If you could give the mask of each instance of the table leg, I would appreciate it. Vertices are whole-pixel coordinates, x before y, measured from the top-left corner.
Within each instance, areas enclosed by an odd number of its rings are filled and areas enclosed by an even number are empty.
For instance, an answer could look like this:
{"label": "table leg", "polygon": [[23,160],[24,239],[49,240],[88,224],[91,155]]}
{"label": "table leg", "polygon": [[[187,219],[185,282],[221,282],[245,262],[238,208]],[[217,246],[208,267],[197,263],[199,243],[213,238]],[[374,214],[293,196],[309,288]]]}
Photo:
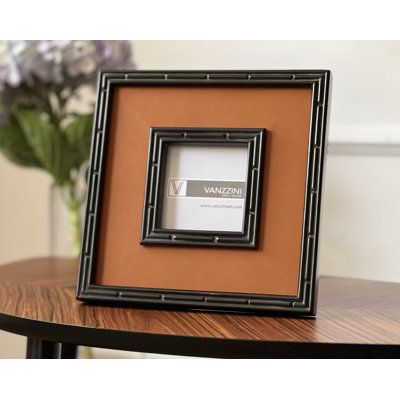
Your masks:
{"label": "table leg", "polygon": [[66,343],[62,343],[61,346],[61,359],[76,359],[77,357],[77,345],[73,344]]}
{"label": "table leg", "polygon": [[27,345],[26,358],[29,359],[56,359],[60,357],[60,344],[56,342],[49,341],[33,338],[28,337],[27,341]]}

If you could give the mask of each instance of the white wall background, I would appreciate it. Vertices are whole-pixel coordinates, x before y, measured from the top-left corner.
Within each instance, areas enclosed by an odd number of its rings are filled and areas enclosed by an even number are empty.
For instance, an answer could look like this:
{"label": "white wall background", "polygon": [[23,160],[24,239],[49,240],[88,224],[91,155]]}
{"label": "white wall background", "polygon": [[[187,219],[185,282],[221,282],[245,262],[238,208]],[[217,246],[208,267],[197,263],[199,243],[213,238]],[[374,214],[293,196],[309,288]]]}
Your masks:
{"label": "white wall background", "polygon": [[[333,275],[400,282],[400,73],[400,42],[376,42],[298,41],[212,42],[139,41],[134,43],[135,61],[139,69],[230,69],[321,68],[330,69],[333,73],[330,133],[326,173],[320,253],[320,273]],[[50,181],[42,172],[20,169],[11,165],[0,156],[0,263],[49,253],[49,214],[48,193]],[[24,356],[24,340],[15,336],[0,332],[0,357]]]}

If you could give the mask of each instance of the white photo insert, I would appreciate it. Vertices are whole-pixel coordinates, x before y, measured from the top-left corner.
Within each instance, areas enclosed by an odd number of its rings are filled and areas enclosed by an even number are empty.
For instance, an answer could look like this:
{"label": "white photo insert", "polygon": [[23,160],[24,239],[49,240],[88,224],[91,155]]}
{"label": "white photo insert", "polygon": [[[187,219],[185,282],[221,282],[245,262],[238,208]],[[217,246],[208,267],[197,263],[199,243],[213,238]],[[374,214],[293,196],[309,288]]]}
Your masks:
{"label": "white photo insert", "polygon": [[243,231],[247,179],[248,157],[248,149],[246,145],[241,146],[170,144],[168,148],[164,179],[164,188],[162,198],[161,228],[166,229],[227,232],[239,232]]}

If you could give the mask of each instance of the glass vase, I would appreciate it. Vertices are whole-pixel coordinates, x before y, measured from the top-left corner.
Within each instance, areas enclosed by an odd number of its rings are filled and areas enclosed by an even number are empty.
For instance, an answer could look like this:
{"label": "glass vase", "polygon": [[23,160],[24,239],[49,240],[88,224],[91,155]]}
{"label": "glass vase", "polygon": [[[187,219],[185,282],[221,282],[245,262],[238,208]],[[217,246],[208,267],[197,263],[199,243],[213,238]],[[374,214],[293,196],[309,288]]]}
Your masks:
{"label": "glass vase", "polygon": [[86,192],[86,184],[83,173],[78,175],[74,185],[59,186],[52,184],[50,188],[49,195],[50,214],[49,217],[49,252],[51,256],[74,257],[78,257],[82,240],[84,213],[84,199]]}

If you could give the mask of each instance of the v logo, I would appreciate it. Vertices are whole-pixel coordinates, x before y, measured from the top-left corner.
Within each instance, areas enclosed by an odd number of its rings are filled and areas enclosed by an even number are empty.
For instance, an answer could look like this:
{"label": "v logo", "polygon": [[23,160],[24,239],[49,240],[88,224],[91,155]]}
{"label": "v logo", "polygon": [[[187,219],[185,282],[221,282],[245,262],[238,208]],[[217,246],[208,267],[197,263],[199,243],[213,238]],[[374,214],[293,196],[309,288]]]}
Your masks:
{"label": "v logo", "polygon": [[179,195],[181,190],[184,184],[184,181],[182,180],[171,179],[169,180],[170,186],[170,191],[169,189],[170,195],[180,196]]}

